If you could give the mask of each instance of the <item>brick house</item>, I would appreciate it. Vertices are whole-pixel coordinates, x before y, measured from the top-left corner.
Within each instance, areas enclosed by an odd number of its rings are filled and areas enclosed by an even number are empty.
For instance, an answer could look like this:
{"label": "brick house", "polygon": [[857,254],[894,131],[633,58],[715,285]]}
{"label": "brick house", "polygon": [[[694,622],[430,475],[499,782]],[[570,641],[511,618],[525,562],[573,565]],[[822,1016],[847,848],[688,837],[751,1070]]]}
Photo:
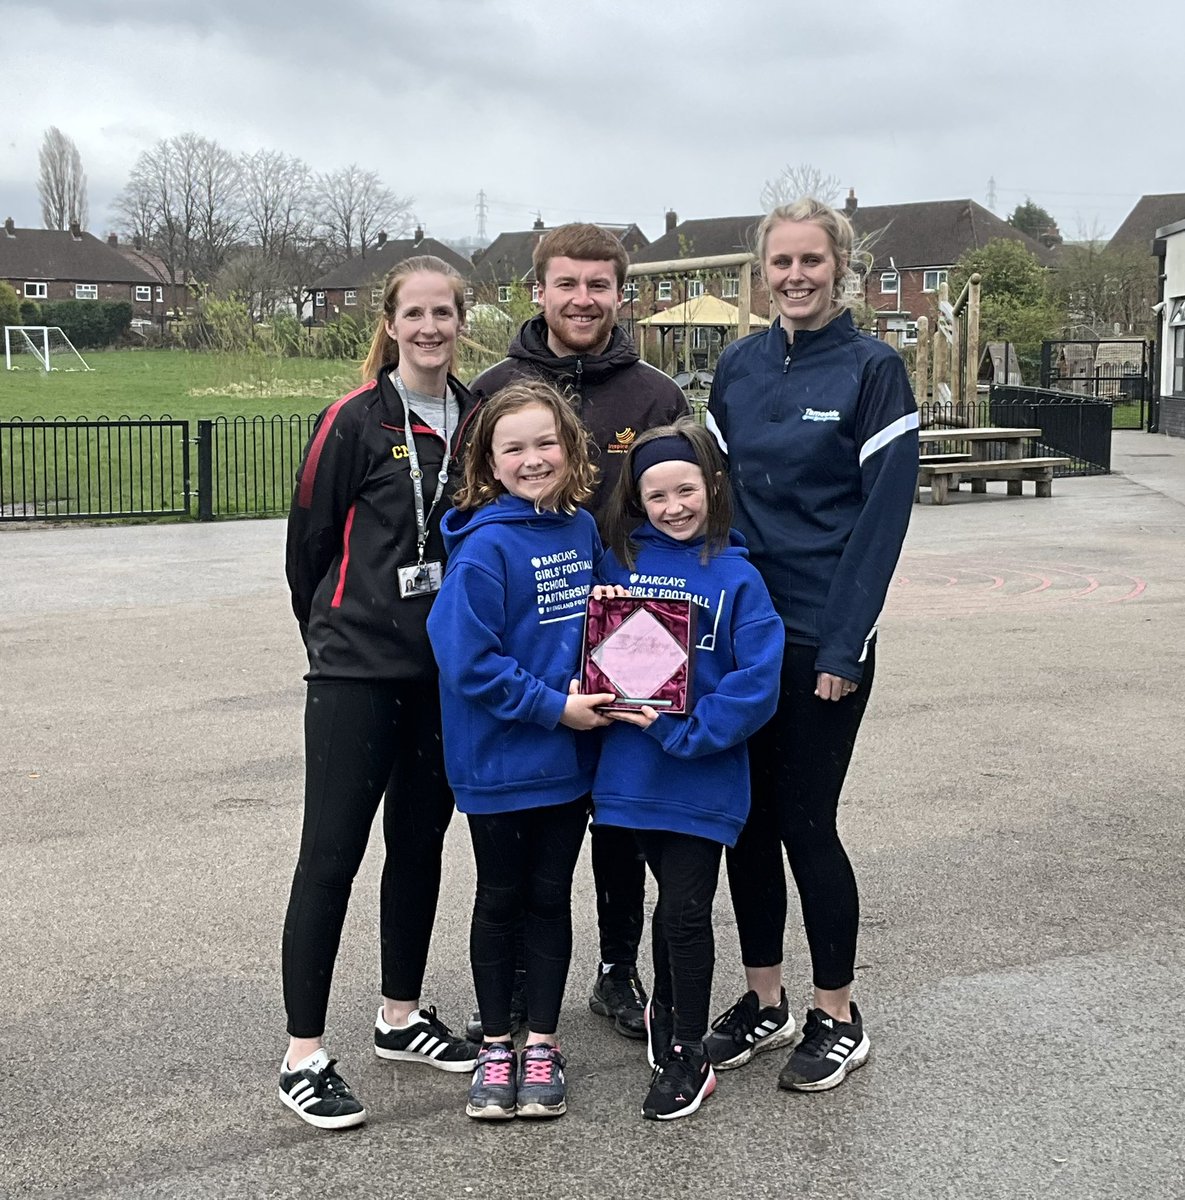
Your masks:
{"label": "brick house", "polygon": [[334,267],[313,284],[312,318],[315,324],[323,324],[345,313],[357,315],[373,311],[381,305],[383,281],[390,270],[408,258],[421,255],[430,255],[440,258],[455,268],[468,283],[473,273],[473,264],[444,244],[430,237],[425,237],[422,228],[417,227],[412,237],[404,239],[388,239],[385,233],[379,233],[375,246],[368,254],[356,256]]}
{"label": "brick house", "polygon": [[107,244],[119,253],[131,264],[147,272],[154,279],[154,295],[158,309],[158,318],[162,313],[167,316],[181,315],[186,311],[192,298],[189,284],[184,273],[177,283],[172,282],[168,266],[160,256],[143,248],[138,236],[130,242],[120,242],[116,233],[109,233],[106,239]]}
{"label": "brick house", "polygon": [[[500,233],[484,251],[475,252],[471,277],[477,301],[487,303],[508,303],[515,285],[530,289],[535,300],[533,253],[536,245],[550,228],[537,218],[530,230]],[[596,222],[599,227],[616,235],[630,255],[648,245],[648,239],[636,224],[611,224]]]}
{"label": "brick house", "polygon": [[1171,194],[1148,194],[1141,197],[1112,236],[1108,244],[1108,249],[1133,248],[1146,253],[1163,228],[1185,220],[1185,193]]}
{"label": "brick house", "polygon": [[125,301],[131,304],[134,318],[153,319],[164,309],[163,291],[157,280],[143,268],[127,261],[116,249],[75,225],[66,231],[16,228],[12,219],[8,217],[0,234],[0,278],[10,283],[21,298],[35,301],[88,300]]}

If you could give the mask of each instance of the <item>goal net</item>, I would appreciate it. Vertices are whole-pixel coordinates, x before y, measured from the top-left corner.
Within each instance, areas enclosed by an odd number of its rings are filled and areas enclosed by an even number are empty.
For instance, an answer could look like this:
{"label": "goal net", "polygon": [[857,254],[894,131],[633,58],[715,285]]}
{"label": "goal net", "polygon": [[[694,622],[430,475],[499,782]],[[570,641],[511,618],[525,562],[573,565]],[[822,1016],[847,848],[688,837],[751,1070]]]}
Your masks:
{"label": "goal net", "polygon": [[32,326],[4,326],[5,355],[6,370],[33,369],[48,372],[52,370],[71,370],[88,371],[92,370],[60,327]]}

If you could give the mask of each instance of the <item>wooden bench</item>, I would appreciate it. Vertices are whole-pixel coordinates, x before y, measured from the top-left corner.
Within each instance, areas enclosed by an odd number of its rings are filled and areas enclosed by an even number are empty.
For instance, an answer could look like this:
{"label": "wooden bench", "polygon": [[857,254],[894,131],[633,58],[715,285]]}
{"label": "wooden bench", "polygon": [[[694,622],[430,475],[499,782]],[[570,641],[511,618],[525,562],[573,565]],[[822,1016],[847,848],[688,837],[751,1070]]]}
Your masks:
{"label": "wooden bench", "polygon": [[1035,493],[1038,497],[1051,498],[1053,472],[1055,468],[1068,466],[1071,459],[1064,457],[1037,457],[982,461],[942,462],[919,462],[918,486],[929,485],[931,492],[931,504],[938,505],[947,503],[950,488],[957,490],[962,479],[970,480],[973,493],[985,493],[988,481],[1007,481],[1008,495],[1022,495],[1022,481],[1028,480],[1035,482]]}

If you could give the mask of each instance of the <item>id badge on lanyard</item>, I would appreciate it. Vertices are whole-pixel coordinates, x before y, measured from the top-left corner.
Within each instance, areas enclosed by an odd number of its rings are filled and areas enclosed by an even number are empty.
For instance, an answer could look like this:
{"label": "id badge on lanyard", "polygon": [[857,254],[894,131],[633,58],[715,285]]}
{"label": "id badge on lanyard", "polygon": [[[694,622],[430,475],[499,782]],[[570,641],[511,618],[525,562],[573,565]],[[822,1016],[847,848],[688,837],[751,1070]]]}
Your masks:
{"label": "id badge on lanyard", "polygon": [[404,411],[404,428],[410,471],[417,531],[417,559],[414,563],[397,568],[397,581],[400,598],[406,599],[432,595],[440,590],[443,577],[443,564],[438,560],[425,560],[424,553],[428,535],[427,523],[440,501],[449,478],[450,450],[447,440],[435,491],[431,504],[425,514],[423,487],[423,476],[412,430],[411,412],[405,386],[396,371],[393,376],[393,381],[403,403]]}

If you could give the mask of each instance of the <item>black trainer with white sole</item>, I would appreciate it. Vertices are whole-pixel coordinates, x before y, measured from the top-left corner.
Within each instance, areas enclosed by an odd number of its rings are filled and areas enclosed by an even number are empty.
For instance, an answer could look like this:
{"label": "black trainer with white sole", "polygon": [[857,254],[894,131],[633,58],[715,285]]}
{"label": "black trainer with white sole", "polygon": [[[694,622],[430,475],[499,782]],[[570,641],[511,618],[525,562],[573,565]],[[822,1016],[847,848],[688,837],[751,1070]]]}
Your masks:
{"label": "black trainer with white sole", "polygon": [[413,1013],[406,1027],[392,1027],[384,1021],[382,1008],[378,1012],[374,1036],[376,1056],[389,1060],[421,1063],[446,1072],[465,1073],[473,1070],[480,1048],[462,1037],[456,1035],[438,1018],[434,1006]]}
{"label": "black trainer with white sole", "polygon": [[852,1022],[841,1022],[818,1008],[808,1010],[801,1042],[796,1046],[779,1076],[778,1085],[781,1089],[811,1092],[828,1090],[842,1083],[848,1072],[864,1064],[870,1052],[870,1042],[862,1027],[862,1019],[856,1005],[851,1003]]}
{"label": "black trainer with white sole", "polygon": [[761,1007],[756,992],[749,991],[712,1023],[712,1028],[704,1042],[705,1051],[716,1070],[725,1070],[739,1067],[749,1062],[754,1054],[789,1044],[794,1039],[795,1023],[789,1012],[787,998],[783,988],[778,1005]]}
{"label": "black trainer with white sole", "polygon": [[675,1044],[653,1073],[650,1088],[642,1109],[643,1117],[652,1120],[672,1120],[695,1113],[703,1101],[715,1091],[716,1081],[712,1066],[701,1046],[692,1047]]}
{"label": "black trainer with white sole", "polygon": [[329,1058],[327,1052],[319,1050],[298,1070],[288,1070],[286,1060],[281,1069],[278,1092],[280,1100],[304,1121],[318,1128],[332,1130],[344,1129],[364,1124],[367,1115],[364,1107],[335,1069],[336,1060]]}

